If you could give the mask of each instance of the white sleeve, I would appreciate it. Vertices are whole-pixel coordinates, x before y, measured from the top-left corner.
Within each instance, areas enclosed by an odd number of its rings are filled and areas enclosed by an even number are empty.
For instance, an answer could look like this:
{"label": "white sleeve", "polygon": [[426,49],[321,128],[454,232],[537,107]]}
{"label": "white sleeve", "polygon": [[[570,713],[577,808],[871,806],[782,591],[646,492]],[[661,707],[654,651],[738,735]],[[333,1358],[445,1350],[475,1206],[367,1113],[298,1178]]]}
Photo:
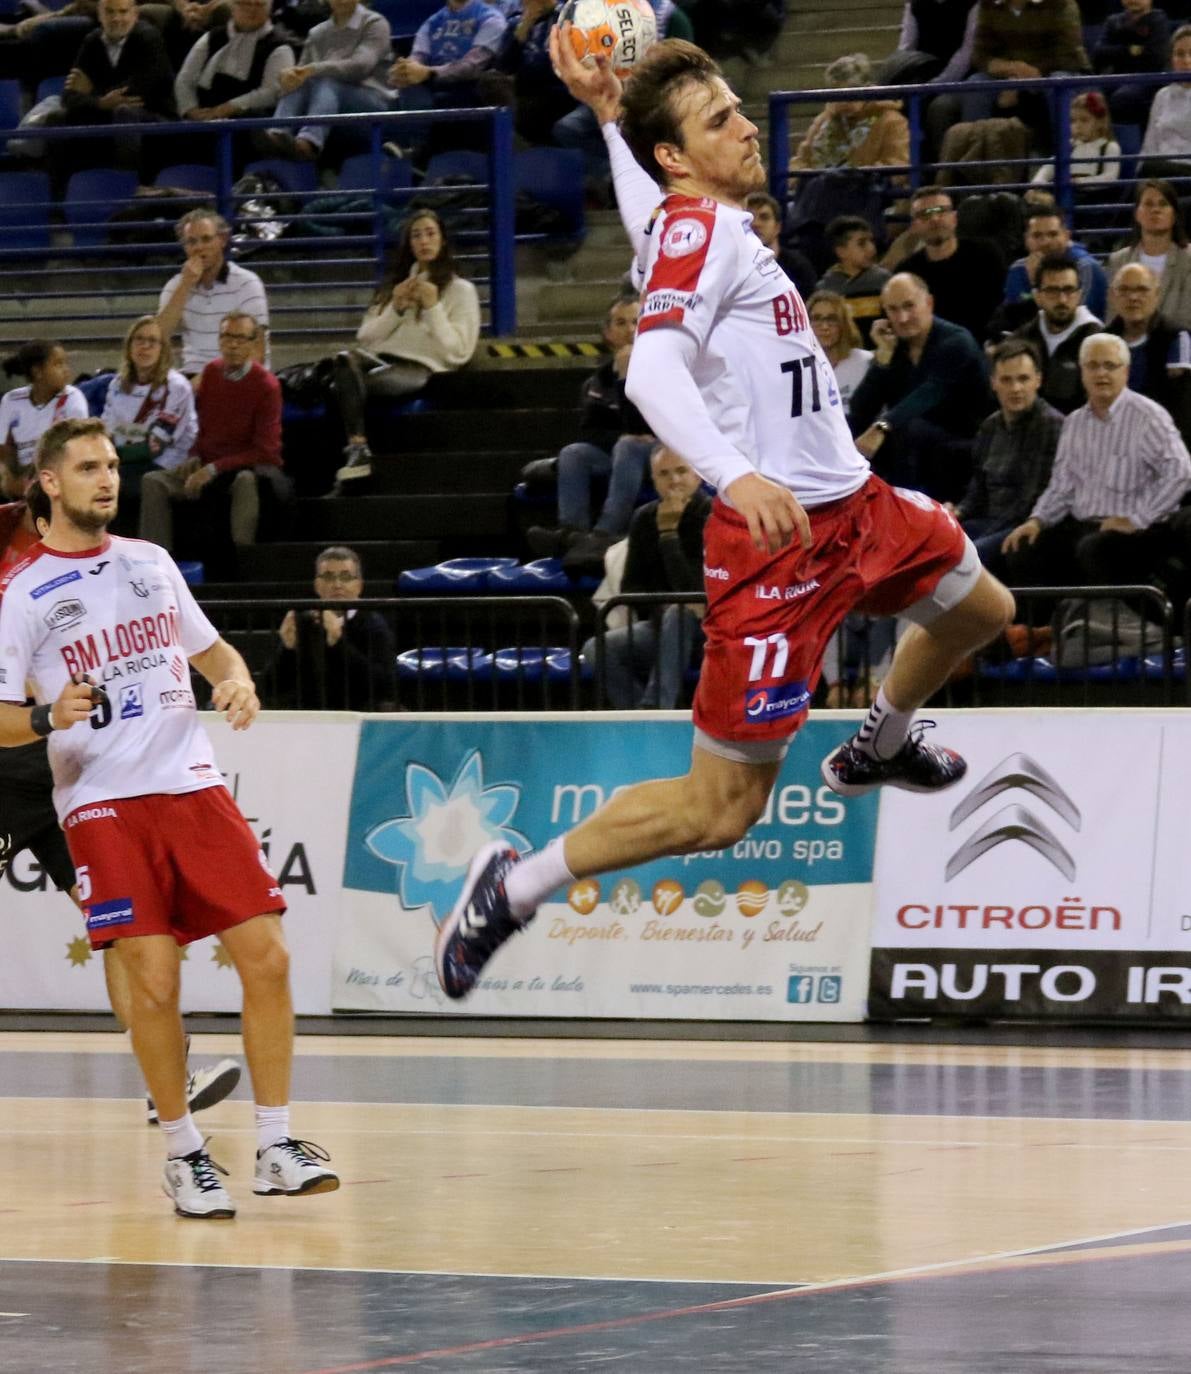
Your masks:
{"label": "white sleeve", "polygon": [[22,613],[24,604],[29,599],[10,592],[6,595],[0,592],[0,702],[21,705],[26,701],[25,686],[31,672],[34,650],[32,617]]}
{"label": "white sleeve", "polygon": [[600,127],[609,154],[619,213],[636,255],[644,262],[646,243],[646,230],[653,213],[665,198],[665,194],[638,163],[614,122],[609,122]]}
{"label": "white sleeve", "polygon": [[649,423],[651,432],[689,464],[701,478],[721,492],[737,478],[757,471],[751,462],[723,437],[711,417],[691,371],[699,349],[694,337],[681,328],[660,328],[638,335],[631,354],[625,392]]}

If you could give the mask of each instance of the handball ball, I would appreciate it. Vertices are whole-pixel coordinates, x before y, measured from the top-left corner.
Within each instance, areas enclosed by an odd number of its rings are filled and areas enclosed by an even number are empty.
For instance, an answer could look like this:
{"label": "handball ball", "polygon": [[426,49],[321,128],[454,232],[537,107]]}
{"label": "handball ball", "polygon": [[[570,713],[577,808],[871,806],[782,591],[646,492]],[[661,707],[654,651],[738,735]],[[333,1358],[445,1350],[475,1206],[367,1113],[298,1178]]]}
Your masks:
{"label": "handball ball", "polygon": [[559,23],[571,23],[570,37],[576,56],[587,65],[594,65],[596,57],[602,54],[608,57],[616,75],[627,75],[657,37],[656,19],[649,0],[566,0],[559,14]]}

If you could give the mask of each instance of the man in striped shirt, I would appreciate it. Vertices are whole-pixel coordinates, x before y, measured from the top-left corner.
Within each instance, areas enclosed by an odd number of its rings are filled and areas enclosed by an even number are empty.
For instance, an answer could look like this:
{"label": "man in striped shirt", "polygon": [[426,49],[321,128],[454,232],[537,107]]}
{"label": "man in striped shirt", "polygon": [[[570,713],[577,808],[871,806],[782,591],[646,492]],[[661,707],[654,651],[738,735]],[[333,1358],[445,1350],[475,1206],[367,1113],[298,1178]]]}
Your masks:
{"label": "man in striped shirt", "polygon": [[1147,582],[1178,540],[1169,520],[1191,484],[1191,458],[1168,412],[1161,405],[1127,388],[1131,350],[1121,337],[1100,332],[1084,339],[1078,355],[1088,402],[1065,419],[1051,477],[1028,519],[1007,536],[1001,549],[1009,557],[1007,582],[1012,586],[1084,583],[1111,585]]}

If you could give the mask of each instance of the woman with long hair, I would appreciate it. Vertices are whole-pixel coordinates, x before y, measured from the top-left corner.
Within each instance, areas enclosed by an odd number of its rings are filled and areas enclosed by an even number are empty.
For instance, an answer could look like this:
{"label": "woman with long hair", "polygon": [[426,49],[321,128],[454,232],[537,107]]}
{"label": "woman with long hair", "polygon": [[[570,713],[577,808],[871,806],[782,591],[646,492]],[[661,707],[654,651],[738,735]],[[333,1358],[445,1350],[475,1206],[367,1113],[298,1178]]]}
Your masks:
{"label": "woman with long hair", "polygon": [[172,471],[188,462],[198,430],[193,389],[185,376],[171,367],[171,348],[155,315],[145,315],[135,320],[125,334],[121,365],[108,390],[102,417],[121,459],[121,496],[139,497],[142,476],[153,467]]}
{"label": "woman with long hair", "polygon": [[1169,181],[1151,178],[1139,183],[1135,192],[1132,231],[1127,243],[1109,256],[1106,268],[1107,279],[1113,280],[1120,268],[1128,263],[1138,262],[1150,268],[1160,280],[1159,311],[1166,321],[1180,329],[1191,329],[1191,253],[1187,252],[1188,239],[1176,190]]}
{"label": "woman with long hair", "polygon": [[33,340],[25,344],[2,363],[6,375],[26,377],[29,384],[11,389],[0,398],[0,476],[4,490],[16,499],[23,495],[25,483],[34,471],[38,444],[43,433],[58,420],[88,417],[88,406],[82,393],[69,382],[71,370],[67,352],[60,342],[52,340]]}
{"label": "woman with long hair", "polygon": [[861,337],[845,298],[838,293],[827,290],[816,290],[806,301],[807,311],[813,331],[833,368],[845,413],[849,410],[851,397],[866,373],[873,357],[872,352],[861,347]]}
{"label": "woman with long hair", "polygon": [[338,353],[334,360],[332,390],[346,431],[345,463],[336,475],[340,484],[371,475],[371,455],[365,430],[365,404],[369,395],[398,399],[421,392],[433,374],[463,367],[473,356],[480,329],[480,302],[474,285],[458,274],[443,223],[433,210],[420,207],[403,223],[390,266],[357,332],[357,347]]}

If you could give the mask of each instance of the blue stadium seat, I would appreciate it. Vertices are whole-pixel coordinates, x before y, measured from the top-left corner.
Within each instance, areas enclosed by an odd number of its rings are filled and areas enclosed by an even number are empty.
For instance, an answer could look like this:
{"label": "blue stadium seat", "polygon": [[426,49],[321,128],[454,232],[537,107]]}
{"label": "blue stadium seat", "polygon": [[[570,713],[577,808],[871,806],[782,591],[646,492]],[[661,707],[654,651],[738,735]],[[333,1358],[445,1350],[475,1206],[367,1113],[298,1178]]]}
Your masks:
{"label": "blue stadium seat", "polygon": [[[999,664],[980,664],[979,674],[982,678],[1017,683],[1135,683],[1143,677],[1143,665],[1137,656],[1121,658],[1116,664],[1058,667],[1050,657],[1020,658]],[[1156,655],[1154,660],[1146,660],[1145,676],[1161,676],[1161,667],[1153,674],[1147,669],[1151,661],[1160,665],[1160,657]]]}
{"label": "blue stadium seat", "polygon": [[185,583],[189,586],[195,586],[200,585],[204,582],[205,570],[204,564],[199,561],[180,561],[177,565]]}
{"label": "blue stadium seat", "polygon": [[201,164],[175,164],[162,169],[155,178],[155,185],[161,187],[171,187],[189,190],[202,194],[215,194],[217,190],[217,173],[214,167]]}
{"label": "blue stadium seat", "polygon": [[[360,153],[346,158],[340,167],[337,188],[341,192],[353,190],[373,190],[377,187],[376,172],[376,162],[371,153]],[[407,189],[412,185],[412,167],[408,160],[384,155],[380,160],[380,189],[384,192]]]}
{"label": "blue stadium seat", "polygon": [[579,150],[541,147],[527,149],[513,154],[513,179],[515,192],[523,193],[541,204],[556,209],[564,216],[570,235],[581,236],[585,229],[583,155]]}
{"label": "blue stadium seat", "polygon": [[20,122],[21,114],[21,83],[17,80],[1,80],[0,85],[0,149],[6,144],[5,134],[16,129]]}
{"label": "blue stadium seat", "polygon": [[317,170],[314,163],[279,159],[264,159],[249,163],[244,167],[245,174],[273,177],[285,191],[292,193],[316,192],[319,186]]}
{"label": "blue stadium seat", "polygon": [[1114,133],[1122,153],[1121,161],[1120,182],[1123,198],[1131,198],[1134,188],[1126,184],[1136,177],[1144,130],[1140,125],[1120,124],[1114,127]]}
{"label": "blue stadium seat", "polygon": [[54,95],[61,95],[65,88],[66,77],[61,75],[43,77],[36,88],[35,103]]}
{"label": "blue stadium seat", "polygon": [[49,213],[50,209],[50,179],[44,172],[9,172],[0,174],[0,254],[17,249],[35,249],[45,251],[50,247]]}
{"label": "blue stadium seat", "polygon": [[571,670],[571,651],[563,646],[542,647],[538,646],[515,646],[497,650],[492,658],[492,667],[497,677],[530,683],[540,682],[544,676],[550,681],[569,681]]}
{"label": "blue stadium seat", "polygon": [[457,150],[435,154],[426,165],[423,186],[431,186],[449,178],[456,179],[465,179],[470,182],[486,185],[489,179],[488,158],[486,153],[464,150]]}
{"label": "blue stadium seat", "polygon": [[398,589],[407,592],[445,594],[481,594],[489,590],[488,576],[498,568],[515,566],[517,560],[510,557],[474,558],[452,558],[438,564],[402,572],[398,579]]}
{"label": "blue stadium seat", "polygon": [[406,650],[396,657],[398,677],[436,681],[446,680],[455,682],[488,681],[491,675],[492,655],[478,648],[469,649],[464,646],[450,647],[425,647],[420,650]]}
{"label": "blue stadium seat", "polygon": [[71,228],[75,247],[103,246],[107,241],[107,222],[113,214],[130,202],[138,186],[138,175],[130,170],[108,169],[90,169],[76,172],[69,178],[63,200],[63,210],[66,222]]}
{"label": "blue stadium seat", "polygon": [[492,591],[507,594],[539,594],[566,593],[572,589],[572,583],[562,568],[561,560],[556,558],[538,559],[525,565],[514,565],[495,569],[487,575],[488,586]]}
{"label": "blue stadium seat", "polygon": [[371,7],[384,16],[389,23],[392,36],[396,38],[408,38],[415,35],[423,22],[442,7],[442,0],[372,0]]}

